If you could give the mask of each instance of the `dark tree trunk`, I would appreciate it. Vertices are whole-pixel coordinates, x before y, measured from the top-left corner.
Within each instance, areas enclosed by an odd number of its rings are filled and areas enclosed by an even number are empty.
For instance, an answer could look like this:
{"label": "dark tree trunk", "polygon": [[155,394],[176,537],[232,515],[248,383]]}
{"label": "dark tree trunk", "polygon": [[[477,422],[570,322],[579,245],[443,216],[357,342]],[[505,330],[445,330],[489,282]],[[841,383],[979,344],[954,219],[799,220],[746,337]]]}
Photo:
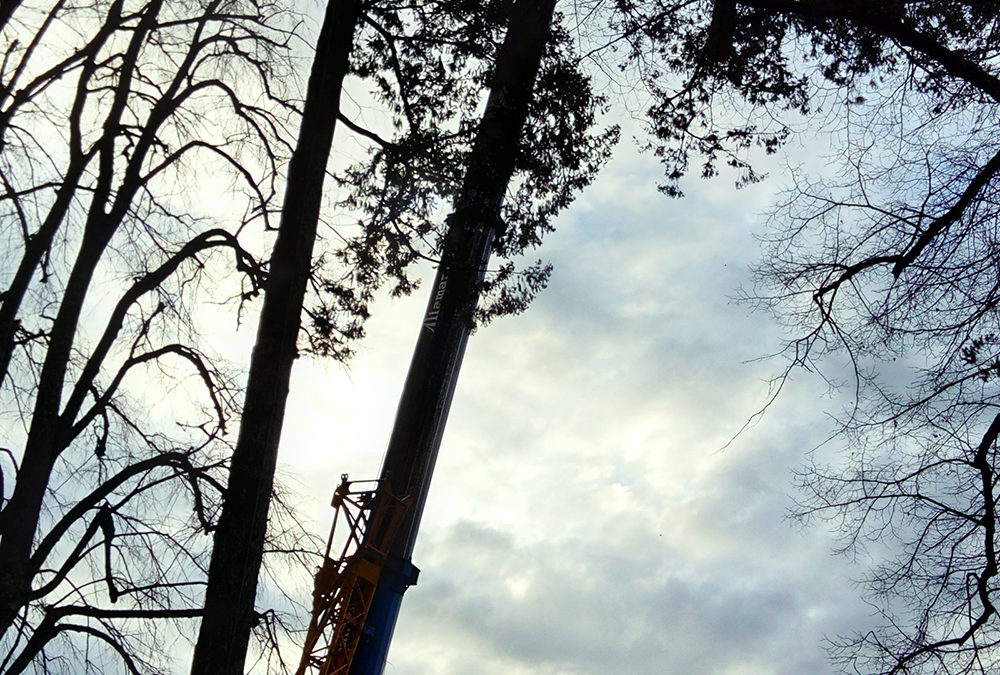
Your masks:
{"label": "dark tree trunk", "polygon": [[297,354],[296,343],[318,221],[324,179],[338,112],[342,83],[347,71],[354,33],[361,14],[360,0],[330,0],[317,44],[316,54],[309,80],[298,142],[291,159],[282,214],[272,255],[255,345],[251,360],[241,426],[232,460],[226,496],[215,537],[206,593],[204,614],[190,672],[203,675],[241,675],[254,619],[254,604],[277,454],[292,364]]}
{"label": "dark tree trunk", "polygon": [[72,162],[58,191],[53,206],[42,225],[26,244],[25,250],[11,284],[3,294],[0,306],[0,385],[5,381],[15,347],[15,341],[20,324],[17,318],[22,303],[32,278],[46,253],[50,250],[54,237],[63,221],[77,190],[77,184],[85,166],[85,162],[81,159]]}

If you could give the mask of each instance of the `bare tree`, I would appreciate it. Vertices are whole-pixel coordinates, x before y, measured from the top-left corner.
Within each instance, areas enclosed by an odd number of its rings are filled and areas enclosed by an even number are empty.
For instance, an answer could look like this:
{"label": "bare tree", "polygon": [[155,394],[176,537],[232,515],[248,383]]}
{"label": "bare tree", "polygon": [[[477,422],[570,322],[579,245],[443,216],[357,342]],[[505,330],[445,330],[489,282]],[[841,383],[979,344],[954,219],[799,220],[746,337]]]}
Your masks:
{"label": "bare tree", "polygon": [[[0,71],[0,217],[4,224],[3,250],[9,260],[0,307],[0,371],[4,411],[0,535],[0,670],[13,673],[30,668],[100,672],[115,658],[126,672],[157,671],[171,658],[167,646],[200,610],[212,530],[217,522],[230,449],[226,428],[239,411],[235,381],[201,338],[205,301],[231,306],[234,316],[262,286],[266,272],[246,242],[267,226],[280,166],[288,151],[284,121],[296,111],[284,86],[292,19],[279,4],[252,0],[110,1],[83,5],[60,1],[4,3]],[[221,209],[204,208],[196,186],[212,180],[230,194]],[[289,529],[283,549],[299,549]]]}
{"label": "bare tree", "polygon": [[997,308],[1000,142],[996,124],[1000,100],[1000,5],[994,2],[821,2],[809,0],[718,0],[698,3],[617,3],[616,23],[655,99],[649,116],[655,147],[667,167],[666,192],[679,195],[678,181],[697,157],[704,176],[716,175],[720,161],[738,170],[740,182],[760,180],[751,150],[774,151],[795,134],[797,124],[821,125],[838,135],[840,175],[813,179],[801,174],[774,213],[765,239],[767,248],[748,299],[769,310],[793,332],[786,349],[787,366],[774,391],[794,369],[822,370],[848,362],[852,403],[840,418],[844,454],[827,466],[816,461],[799,476],[805,495],[799,516],[831,518],[844,536],[844,552],[867,550],[877,561],[865,587],[886,618],[882,629],[835,642],[831,654],[845,671],[872,673],[969,673],[995,670],[998,621],[993,596],[998,587],[996,485],[1000,352]]}

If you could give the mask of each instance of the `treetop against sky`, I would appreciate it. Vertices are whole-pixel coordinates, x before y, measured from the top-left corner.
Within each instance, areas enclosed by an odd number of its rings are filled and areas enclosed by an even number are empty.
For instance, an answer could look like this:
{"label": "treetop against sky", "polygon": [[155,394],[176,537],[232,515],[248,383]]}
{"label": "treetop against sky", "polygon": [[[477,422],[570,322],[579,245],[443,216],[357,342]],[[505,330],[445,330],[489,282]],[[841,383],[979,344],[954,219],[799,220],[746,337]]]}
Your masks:
{"label": "treetop against sky", "polygon": [[[997,2],[824,3],[789,0],[667,2],[561,2],[519,145],[480,321],[494,320],[472,338],[414,556],[422,579],[407,595],[387,673],[988,672],[994,632],[997,327]],[[186,671],[241,418],[248,358],[263,294],[278,268],[270,256],[274,233],[287,213],[285,167],[293,155],[322,11],[250,0],[26,2],[0,12],[0,217],[7,256],[0,319],[3,427],[0,587],[4,673],[61,668]],[[291,664],[299,626],[318,547],[309,535],[341,473],[375,476],[452,203],[460,189],[512,4],[444,1],[412,4],[361,2],[358,27],[345,47],[348,72],[325,180],[310,275],[278,462],[294,486],[274,488],[249,668],[281,670],[275,646]]]}

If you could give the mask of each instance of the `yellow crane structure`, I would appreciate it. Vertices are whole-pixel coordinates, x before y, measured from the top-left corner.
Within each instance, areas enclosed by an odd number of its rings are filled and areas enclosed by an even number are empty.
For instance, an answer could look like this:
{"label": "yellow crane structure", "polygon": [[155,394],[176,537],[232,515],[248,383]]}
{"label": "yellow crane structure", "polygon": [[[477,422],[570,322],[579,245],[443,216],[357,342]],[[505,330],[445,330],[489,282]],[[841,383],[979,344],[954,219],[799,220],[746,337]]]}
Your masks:
{"label": "yellow crane structure", "polygon": [[334,517],[322,564],[315,575],[312,617],[307,631],[302,658],[295,675],[348,675],[393,538],[410,503],[410,499],[398,499],[388,493],[388,488],[382,480],[350,481],[344,473],[332,499]]}

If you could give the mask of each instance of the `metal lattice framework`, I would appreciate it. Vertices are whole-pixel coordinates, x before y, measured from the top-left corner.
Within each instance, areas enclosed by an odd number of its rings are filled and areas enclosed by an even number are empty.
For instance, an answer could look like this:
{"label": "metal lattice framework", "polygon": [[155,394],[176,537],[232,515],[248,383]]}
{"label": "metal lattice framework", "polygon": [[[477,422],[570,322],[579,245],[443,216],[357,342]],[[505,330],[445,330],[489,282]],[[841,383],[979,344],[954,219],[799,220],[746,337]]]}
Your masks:
{"label": "metal lattice framework", "polygon": [[[347,474],[343,474],[341,483],[335,491],[332,504],[335,509],[334,519],[322,564],[315,576],[313,611],[304,646],[303,655],[296,675],[347,675],[360,639],[379,577],[384,566],[389,545],[409,504],[409,498],[399,499],[392,495],[382,481],[349,481]],[[339,523],[346,533],[339,557],[330,557]]]}

